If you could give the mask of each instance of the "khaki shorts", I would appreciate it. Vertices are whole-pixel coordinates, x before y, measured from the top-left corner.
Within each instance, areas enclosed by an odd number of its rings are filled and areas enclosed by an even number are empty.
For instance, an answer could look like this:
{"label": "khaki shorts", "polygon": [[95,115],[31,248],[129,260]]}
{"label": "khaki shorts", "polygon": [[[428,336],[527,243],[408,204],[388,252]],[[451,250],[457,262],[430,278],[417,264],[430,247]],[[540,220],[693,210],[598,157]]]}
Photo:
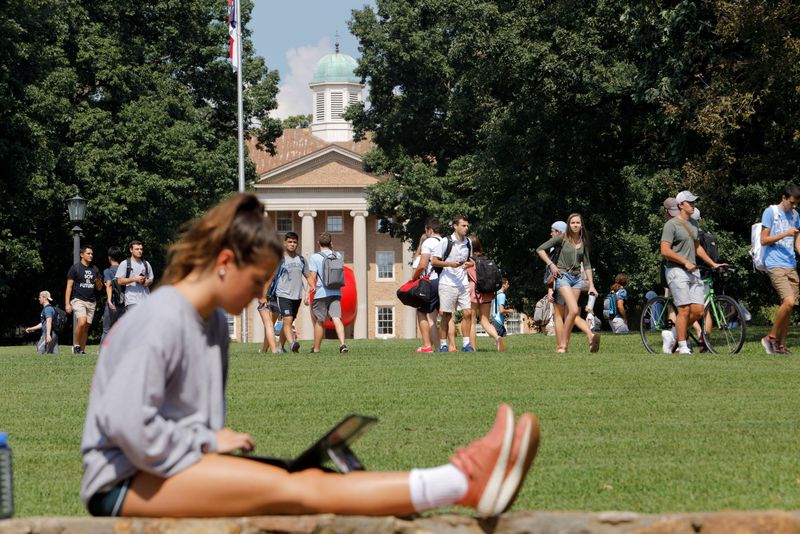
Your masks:
{"label": "khaki shorts", "polygon": [[88,324],[91,324],[96,310],[96,303],[84,301],[76,298],[70,300],[70,306],[72,307],[74,316],[79,317],[86,316]]}
{"label": "khaki shorts", "polygon": [[796,305],[800,300],[800,278],[796,269],[790,268],[771,268],[766,271],[772,284],[782,302],[788,298],[793,298]]}
{"label": "khaki shorts", "polygon": [[439,302],[439,308],[442,313],[454,313],[456,309],[467,310],[471,310],[471,304],[469,288],[466,286],[458,287],[446,285],[440,283],[438,288]]}

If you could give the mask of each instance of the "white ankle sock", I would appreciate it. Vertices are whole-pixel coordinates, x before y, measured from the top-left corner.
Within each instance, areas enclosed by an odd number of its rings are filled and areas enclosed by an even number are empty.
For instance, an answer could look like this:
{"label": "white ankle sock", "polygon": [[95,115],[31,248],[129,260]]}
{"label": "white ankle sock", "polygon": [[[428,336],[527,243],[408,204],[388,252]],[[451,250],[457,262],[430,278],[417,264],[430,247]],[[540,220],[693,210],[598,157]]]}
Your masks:
{"label": "white ankle sock", "polygon": [[447,341],[445,340],[441,340],[440,343],[440,347],[446,347],[447,345]]}
{"label": "white ankle sock", "polygon": [[463,337],[462,340],[462,347],[466,347],[470,342],[470,341],[469,337]]}
{"label": "white ankle sock", "polygon": [[678,348],[688,348],[688,345],[686,340],[682,341],[678,341]]}
{"label": "white ankle sock", "polygon": [[454,464],[447,464],[438,467],[425,469],[412,469],[409,474],[409,489],[411,498],[415,511],[420,512],[431,509],[452,505],[464,496],[468,489],[468,482],[466,476]]}

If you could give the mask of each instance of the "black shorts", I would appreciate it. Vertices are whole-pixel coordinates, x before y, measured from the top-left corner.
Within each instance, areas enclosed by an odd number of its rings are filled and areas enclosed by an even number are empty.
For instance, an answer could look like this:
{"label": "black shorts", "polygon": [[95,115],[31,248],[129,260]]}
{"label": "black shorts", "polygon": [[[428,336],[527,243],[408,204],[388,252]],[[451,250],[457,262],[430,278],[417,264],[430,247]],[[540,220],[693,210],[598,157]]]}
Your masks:
{"label": "black shorts", "polygon": [[111,516],[119,516],[121,512],[132,478],[132,477],[124,480],[118,483],[107,492],[97,493],[91,497],[87,506],[88,510],[92,516],[98,517]]}
{"label": "black shorts", "polygon": [[299,299],[295,300],[282,297],[277,297],[277,302],[278,310],[282,317],[296,317],[300,306],[301,300]]}

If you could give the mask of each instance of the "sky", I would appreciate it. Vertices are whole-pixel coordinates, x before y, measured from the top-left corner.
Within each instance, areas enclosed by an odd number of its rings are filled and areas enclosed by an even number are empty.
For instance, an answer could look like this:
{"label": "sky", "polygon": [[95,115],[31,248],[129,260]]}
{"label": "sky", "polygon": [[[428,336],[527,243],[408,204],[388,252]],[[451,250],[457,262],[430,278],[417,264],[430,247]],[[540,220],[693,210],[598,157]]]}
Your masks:
{"label": "sky", "polygon": [[375,5],[375,0],[296,0],[292,1],[254,0],[254,7],[249,25],[257,55],[264,57],[268,67],[279,71],[281,80],[279,85],[278,108],[271,114],[276,118],[285,118],[291,115],[311,113],[311,92],[308,86],[316,63],[323,56],[334,52],[337,30],[339,35],[340,51],[359,59],[358,42],[349,32],[347,25],[352,9],[360,9],[365,5]]}

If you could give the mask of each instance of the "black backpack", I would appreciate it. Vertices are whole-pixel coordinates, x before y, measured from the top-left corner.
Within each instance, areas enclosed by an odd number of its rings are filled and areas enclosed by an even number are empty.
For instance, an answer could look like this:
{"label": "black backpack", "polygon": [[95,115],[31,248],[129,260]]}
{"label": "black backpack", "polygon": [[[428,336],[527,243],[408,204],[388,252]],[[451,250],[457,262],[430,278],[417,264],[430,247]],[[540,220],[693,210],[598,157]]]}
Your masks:
{"label": "black backpack", "polygon": [[125,286],[120,285],[116,278],[111,280],[111,302],[116,308],[120,308],[124,307],[125,303],[125,299],[124,295],[125,291]]}
{"label": "black backpack", "polygon": [[[126,273],[125,278],[130,278],[132,271],[132,258],[128,257],[126,261]],[[149,276],[149,265],[146,260],[142,259],[141,261],[144,266],[144,270],[143,274],[146,280]],[[117,284],[120,289],[123,294],[128,286],[120,286]],[[113,283],[112,285],[112,298],[113,296]],[[124,301],[120,305],[124,305]]]}
{"label": "black backpack", "polygon": [[701,228],[698,228],[698,241],[708,255],[714,262],[718,262],[719,254],[718,247],[716,238],[713,233],[710,232]]}
{"label": "black backpack", "polygon": [[64,328],[68,321],[68,316],[65,310],[54,304],[49,304],[54,310],[55,314],[52,320],[52,331],[56,333],[60,333]]}
{"label": "black backpack", "polygon": [[[443,261],[447,261],[447,259],[452,250],[454,243],[452,236],[447,236],[447,244],[444,253],[440,259]],[[471,239],[467,238],[468,254],[468,260],[472,255],[472,244]],[[434,270],[437,274],[441,274],[443,267],[434,267]]]}
{"label": "black backpack", "polygon": [[476,292],[483,295],[487,294],[496,293],[502,286],[502,272],[495,262],[485,256],[481,255],[473,258],[475,262],[476,280],[475,286]]}

